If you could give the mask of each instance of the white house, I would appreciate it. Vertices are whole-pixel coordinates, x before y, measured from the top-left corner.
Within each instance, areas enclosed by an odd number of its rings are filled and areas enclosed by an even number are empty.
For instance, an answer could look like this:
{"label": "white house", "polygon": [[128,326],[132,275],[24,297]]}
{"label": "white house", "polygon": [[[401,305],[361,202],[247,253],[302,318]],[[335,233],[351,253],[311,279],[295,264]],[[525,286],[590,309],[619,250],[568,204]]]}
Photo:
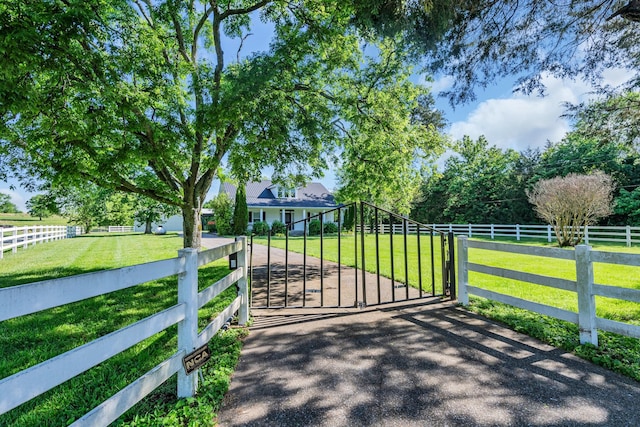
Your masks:
{"label": "white house", "polygon": [[[246,196],[249,215],[249,226],[252,227],[253,223],[259,221],[266,222],[270,225],[277,220],[285,224],[294,223],[294,230],[303,230],[304,226],[303,222],[296,222],[309,217],[339,207],[332,194],[320,183],[312,182],[303,187],[287,188],[274,184],[270,181],[265,180],[260,182],[251,182],[246,184]],[[228,183],[222,183],[219,191],[228,195],[231,200],[235,200],[236,186]],[[333,212],[323,216],[323,222],[333,222],[335,217]]]}

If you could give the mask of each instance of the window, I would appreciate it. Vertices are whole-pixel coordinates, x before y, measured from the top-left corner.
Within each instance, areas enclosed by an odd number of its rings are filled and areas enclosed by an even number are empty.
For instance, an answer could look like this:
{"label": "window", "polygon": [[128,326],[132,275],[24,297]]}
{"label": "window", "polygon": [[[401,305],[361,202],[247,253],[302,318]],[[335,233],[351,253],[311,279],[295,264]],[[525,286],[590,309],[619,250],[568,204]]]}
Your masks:
{"label": "window", "polygon": [[291,188],[279,187],[277,189],[277,197],[280,198],[295,198],[296,191],[295,188]]}
{"label": "window", "polygon": [[260,215],[260,211],[250,211],[249,214],[249,222],[252,223],[261,221]]}

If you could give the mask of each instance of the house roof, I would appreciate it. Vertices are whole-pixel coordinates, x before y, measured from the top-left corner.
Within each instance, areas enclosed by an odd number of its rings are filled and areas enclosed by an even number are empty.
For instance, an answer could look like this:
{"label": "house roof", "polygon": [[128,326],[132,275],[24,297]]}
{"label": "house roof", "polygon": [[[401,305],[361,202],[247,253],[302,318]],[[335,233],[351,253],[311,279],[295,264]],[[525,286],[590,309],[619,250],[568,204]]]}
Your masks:
{"label": "house roof", "polygon": [[[300,208],[332,208],[337,207],[334,196],[326,189],[323,184],[316,182],[312,182],[303,187],[297,188],[296,198],[280,199],[276,198],[271,189],[274,185],[270,180],[265,180],[260,182],[251,182],[246,184],[246,190],[247,204],[248,208],[273,207]],[[220,187],[220,193],[225,193],[234,201],[237,189],[235,185],[228,183],[222,183]]]}

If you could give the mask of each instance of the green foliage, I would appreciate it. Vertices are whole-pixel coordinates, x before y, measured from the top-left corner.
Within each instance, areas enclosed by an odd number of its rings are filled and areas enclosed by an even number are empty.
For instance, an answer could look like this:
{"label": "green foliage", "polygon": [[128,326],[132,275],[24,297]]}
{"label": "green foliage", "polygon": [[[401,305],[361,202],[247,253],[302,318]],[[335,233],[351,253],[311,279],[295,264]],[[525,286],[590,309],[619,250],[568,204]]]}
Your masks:
{"label": "green foliage", "polygon": [[309,222],[308,229],[308,234],[311,236],[315,236],[320,235],[321,228],[321,224],[319,219],[313,219]]}
{"label": "green foliage", "polygon": [[526,199],[526,172],[519,168],[520,155],[512,150],[502,150],[489,144],[485,138],[481,137],[475,142],[467,136],[453,145],[454,155],[446,160],[443,172],[433,171],[426,177],[421,190],[421,194],[412,211],[411,217],[423,223],[441,223],[445,222],[464,223],[522,223],[537,222],[531,212],[532,210]]}
{"label": "green foliage", "polygon": [[4,193],[0,193],[0,213],[18,213],[18,210],[15,204],[11,202],[11,198],[9,194]]}
{"label": "green foliage", "polygon": [[283,235],[285,234],[287,230],[287,226],[283,222],[276,220],[272,222],[271,227],[271,234],[274,235]]}
{"label": "green foliage", "polygon": [[260,236],[267,236],[270,231],[270,229],[268,223],[260,221],[258,221],[253,223],[252,229],[252,233],[257,235]]}
{"label": "green foliage", "polygon": [[232,202],[226,193],[220,193],[212,200],[210,205],[213,210],[213,214],[217,229],[218,235],[230,235],[232,232],[232,228],[231,223],[233,211]]}
{"label": "green foliage", "polygon": [[58,209],[53,200],[45,195],[39,194],[34,196],[26,202],[26,207],[29,214],[34,217],[37,217],[41,220],[53,214],[58,213]]}
{"label": "green foliage", "polygon": [[165,204],[144,196],[138,195],[135,197],[134,212],[134,218],[137,224],[145,224],[145,234],[152,234],[152,223],[157,223],[171,216],[178,214],[180,211],[177,207]]}
{"label": "green foliage", "polygon": [[338,232],[338,227],[336,223],[332,222],[327,222],[323,224],[323,233],[326,234],[334,234]]}
{"label": "green foliage", "polygon": [[622,188],[615,202],[614,212],[619,215],[628,218],[627,224],[634,226],[640,225],[640,186],[630,192]]}
{"label": "green foliage", "polygon": [[353,229],[355,221],[355,204],[351,204],[346,208],[342,225],[343,230],[350,231]]}
{"label": "green foliage", "polygon": [[233,234],[238,236],[242,235],[246,235],[247,231],[248,223],[248,211],[246,197],[246,187],[243,185],[239,185],[237,189],[236,193],[233,217]]}

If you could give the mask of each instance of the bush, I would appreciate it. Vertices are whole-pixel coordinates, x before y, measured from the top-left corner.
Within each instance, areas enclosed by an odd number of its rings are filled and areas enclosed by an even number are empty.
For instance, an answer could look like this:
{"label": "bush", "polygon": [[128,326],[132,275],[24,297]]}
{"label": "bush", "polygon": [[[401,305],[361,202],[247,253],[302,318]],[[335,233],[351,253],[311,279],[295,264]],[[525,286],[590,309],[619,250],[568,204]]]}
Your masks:
{"label": "bush", "polygon": [[265,222],[258,221],[253,223],[253,225],[252,232],[257,235],[261,236],[265,236],[269,233],[270,229],[268,224]]}
{"label": "bush", "polygon": [[285,234],[287,230],[287,226],[283,223],[281,221],[275,220],[277,221],[273,221],[271,227],[271,231],[272,235],[283,234]]}
{"label": "bush", "polygon": [[321,225],[320,224],[320,220],[318,219],[314,219],[309,222],[308,230],[310,230],[308,232],[310,236],[315,236],[320,234]]}
{"label": "bush", "polygon": [[328,234],[334,234],[338,232],[338,228],[336,223],[332,222],[328,222],[324,224],[323,229],[323,233]]}
{"label": "bush", "polygon": [[213,233],[214,233],[218,230],[217,229],[215,221],[208,221],[207,224],[207,228],[208,232]]}

